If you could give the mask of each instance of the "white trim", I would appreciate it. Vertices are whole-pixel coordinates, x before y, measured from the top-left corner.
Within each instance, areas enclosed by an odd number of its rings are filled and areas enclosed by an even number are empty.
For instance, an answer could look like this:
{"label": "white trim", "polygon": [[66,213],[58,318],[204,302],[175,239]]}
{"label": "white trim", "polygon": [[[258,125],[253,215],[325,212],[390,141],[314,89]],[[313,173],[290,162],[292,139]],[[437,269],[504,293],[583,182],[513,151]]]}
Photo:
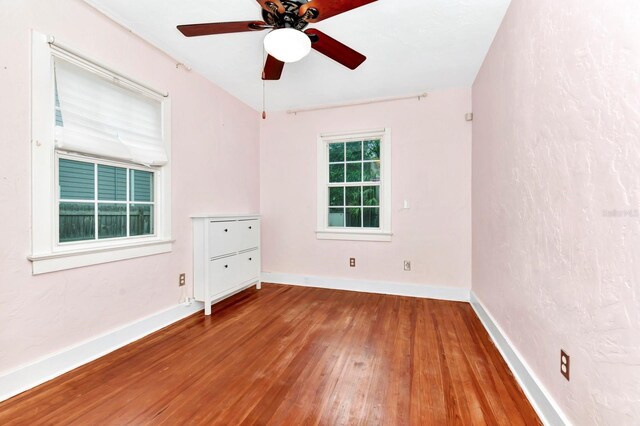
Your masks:
{"label": "white trim", "polygon": [[539,379],[535,375],[522,356],[508,338],[506,334],[494,318],[479,299],[475,293],[471,290],[470,299],[470,303],[504,359],[525,394],[544,424],[549,426],[564,425],[570,425],[571,423]]}
{"label": "white trim", "polygon": [[267,272],[261,272],[261,282],[266,283],[286,284],[299,286],[372,293],[426,298],[452,301],[469,302],[470,292],[469,288],[462,288],[394,282],[338,278]]}
{"label": "white trim", "polygon": [[55,114],[54,84],[52,68],[53,62],[46,35],[33,31],[32,36],[31,120],[32,124],[31,135],[32,217],[32,255],[48,254],[52,249],[56,240],[53,227],[55,193],[54,184],[55,157],[54,152],[54,130],[55,124],[52,118]]}
{"label": "white trim", "polygon": [[171,252],[173,240],[163,240],[117,246],[113,246],[88,250],[76,251],[58,252],[50,254],[28,256],[28,260],[32,261],[32,274],[35,275],[93,265],[147,256]]}
{"label": "white trim", "polygon": [[392,238],[392,233],[379,232],[345,231],[316,231],[316,235],[317,239],[330,240],[339,240],[362,241],[377,241],[390,242]]}
{"label": "white trim", "polygon": [[[167,164],[153,169],[155,180],[155,228],[153,237],[146,237],[144,242],[134,237],[127,238],[128,242],[111,240],[94,244],[85,244],[80,247],[63,247],[58,245],[57,224],[58,216],[56,163],[55,136],[55,114],[53,60],[54,55],[62,55],[67,48],[57,42],[58,47],[54,49],[50,43],[52,39],[46,35],[33,30],[32,34],[31,127],[32,219],[32,239],[31,256],[33,275],[37,274],[162,253],[171,252],[171,98],[158,95],[155,90],[134,81],[127,81],[126,85],[155,98],[161,102],[162,114],[162,134],[167,154]],[[86,67],[90,67],[95,72],[99,72],[103,65],[78,52],[69,51],[68,55],[74,57]],[[109,69],[101,70],[124,82],[124,77]],[[128,162],[120,162],[121,166],[132,168]],[[92,161],[103,162],[92,157]]]}
{"label": "white trim", "polygon": [[[317,173],[316,190],[317,194],[316,231],[316,239],[368,241],[391,241],[392,237],[391,227],[392,199],[391,194],[392,184],[391,165],[392,161],[391,154],[392,137],[390,128],[336,133],[322,133],[317,136],[317,147],[316,163]],[[336,228],[328,226],[328,171],[329,165],[327,144],[334,142],[360,141],[365,139],[380,139],[380,160],[381,166],[380,171],[381,175],[378,184],[380,188],[380,228]],[[343,186],[349,186],[348,182]],[[366,186],[366,182],[360,185]]]}
{"label": "white trim", "polygon": [[94,360],[193,314],[202,310],[202,303],[193,303],[189,305],[183,304],[171,307],[81,343],[70,347],[32,363],[17,368],[0,376],[0,402],[7,399]]}
{"label": "white trim", "polygon": [[[524,392],[545,425],[570,425],[571,423],[532,371],[524,359],[514,347],[501,328],[474,293],[468,289],[415,284],[346,279],[265,272],[261,273],[261,282],[353,291],[458,301],[470,303]],[[204,303],[196,302],[189,304],[181,304],[151,315],[26,365],[19,367],[0,376],[0,402],[5,400],[103,356],[202,310]]]}

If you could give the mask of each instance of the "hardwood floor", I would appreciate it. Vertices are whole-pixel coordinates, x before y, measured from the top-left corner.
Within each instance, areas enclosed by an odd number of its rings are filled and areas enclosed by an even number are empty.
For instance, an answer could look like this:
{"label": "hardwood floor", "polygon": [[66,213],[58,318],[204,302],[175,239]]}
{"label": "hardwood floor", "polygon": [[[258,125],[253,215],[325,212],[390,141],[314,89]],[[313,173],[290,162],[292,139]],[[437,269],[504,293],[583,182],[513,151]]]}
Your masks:
{"label": "hardwood floor", "polygon": [[0,425],[75,424],[79,425],[128,424],[166,424],[383,425],[418,425],[471,424],[510,425],[539,424],[538,418],[509,371],[469,304],[403,297],[265,284],[262,290],[249,289],[215,306],[211,318],[199,313],[62,376],[0,404]]}

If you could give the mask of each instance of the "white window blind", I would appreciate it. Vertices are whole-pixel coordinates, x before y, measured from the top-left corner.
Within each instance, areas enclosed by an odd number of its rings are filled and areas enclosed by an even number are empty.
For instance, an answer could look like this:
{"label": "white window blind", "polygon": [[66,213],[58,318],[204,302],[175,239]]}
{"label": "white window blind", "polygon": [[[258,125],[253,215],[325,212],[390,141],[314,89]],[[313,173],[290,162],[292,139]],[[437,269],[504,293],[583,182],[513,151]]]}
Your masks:
{"label": "white window blind", "polygon": [[168,160],[162,133],[162,106],[159,101],[121,86],[115,82],[60,58],[55,57],[55,74],[62,126],[57,128],[56,145],[58,149],[102,157],[128,161],[146,165],[165,165]]}

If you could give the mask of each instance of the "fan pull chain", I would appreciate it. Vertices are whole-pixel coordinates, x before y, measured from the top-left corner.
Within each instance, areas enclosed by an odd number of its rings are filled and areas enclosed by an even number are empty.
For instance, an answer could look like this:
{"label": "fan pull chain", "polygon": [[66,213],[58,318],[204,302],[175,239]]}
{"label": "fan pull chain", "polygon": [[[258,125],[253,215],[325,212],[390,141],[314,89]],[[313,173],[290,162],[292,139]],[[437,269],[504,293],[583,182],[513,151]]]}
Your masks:
{"label": "fan pull chain", "polygon": [[262,63],[263,67],[262,76],[262,120],[266,120],[265,102],[266,94],[266,86],[265,77],[266,77],[264,69],[265,61],[265,50],[263,47],[263,55],[263,59]]}
{"label": "fan pull chain", "polygon": [[265,80],[263,80],[263,101],[262,119],[264,120],[266,119],[265,102],[265,96],[266,98],[265,92],[266,94],[265,85]]}

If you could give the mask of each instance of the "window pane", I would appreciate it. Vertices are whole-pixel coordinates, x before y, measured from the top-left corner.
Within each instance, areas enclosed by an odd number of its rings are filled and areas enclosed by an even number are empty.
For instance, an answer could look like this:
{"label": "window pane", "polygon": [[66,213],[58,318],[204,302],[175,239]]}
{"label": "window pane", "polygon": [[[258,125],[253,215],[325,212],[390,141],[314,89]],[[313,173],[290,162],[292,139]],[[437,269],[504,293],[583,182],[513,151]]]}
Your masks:
{"label": "window pane", "polygon": [[346,161],[362,161],[362,142],[358,141],[359,142],[351,142],[346,144]]}
{"label": "window pane", "polygon": [[94,193],[95,187],[94,164],[83,162],[64,159],[59,159],[59,175],[60,199],[79,200],[94,200],[95,195]]}
{"label": "window pane", "polygon": [[332,206],[344,206],[344,187],[331,187],[333,188],[329,188],[329,205]]}
{"label": "window pane", "polygon": [[380,206],[380,186],[364,186],[363,189],[363,206]]}
{"label": "window pane", "polygon": [[344,160],[344,143],[330,143],[329,146],[329,161],[332,162],[343,162]]}
{"label": "window pane", "polygon": [[364,227],[371,228],[379,228],[379,208],[363,208],[363,221]]}
{"label": "window pane", "polygon": [[76,241],[91,240],[95,239],[95,208],[93,203],[70,203],[64,202],[59,204],[59,243]]}
{"label": "window pane", "polygon": [[362,182],[362,163],[350,163],[346,165],[346,182]]}
{"label": "window pane", "polygon": [[349,227],[361,227],[361,208],[348,208],[347,210],[346,221],[346,226]]}
{"label": "window pane", "polygon": [[345,216],[344,212],[344,208],[329,208],[329,214],[328,223],[330,227],[344,227],[344,221],[345,223],[344,216]]}
{"label": "window pane", "polygon": [[126,204],[101,204],[98,205],[98,238],[101,239],[105,238],[126,237]]}
{"label": "window pane", "polygon": [[346,189],[345,187],[346,193],[346,205],[349,206],[361,206],[361,195],[362,187],[347,187]]}
{"label": "window pane", "polygon": [[60,108],[60,104],[58,94],[57,88],[57,84],[56,83],[55,92],[55,125],[61,127],[64,125]]}
{"label": "window pane", "polygon": [[364,141],[363,146],[364,144],[364,160],[380,160],[380,140],[371,140],[369,141]]}
{"label": "window pane", "polygon": [[98,200],[119,201],[126,201],[126,169],[110,166],[98,165]]}
{"label": "window pane", "polygon": [[149,172],[131,169],[130,172],[130,201],[153,202],[153,173]]}
{"label": "window pane", "polygon": [[130,209],[130,236],[149,235],[154,233],[154,224],[153,205],[143,204],[145,205],[137,204],[131,204]]}
{"label": "window pane", "polygon": [[344,182],[344,164],[333,164],[329,166],[329,182],[331,183],[340,182]]}
{"label": "window pane", "polygon": [[376,182],[380,181],[380,162],[369,162],[364,164],[363,181],[368,182]]}

